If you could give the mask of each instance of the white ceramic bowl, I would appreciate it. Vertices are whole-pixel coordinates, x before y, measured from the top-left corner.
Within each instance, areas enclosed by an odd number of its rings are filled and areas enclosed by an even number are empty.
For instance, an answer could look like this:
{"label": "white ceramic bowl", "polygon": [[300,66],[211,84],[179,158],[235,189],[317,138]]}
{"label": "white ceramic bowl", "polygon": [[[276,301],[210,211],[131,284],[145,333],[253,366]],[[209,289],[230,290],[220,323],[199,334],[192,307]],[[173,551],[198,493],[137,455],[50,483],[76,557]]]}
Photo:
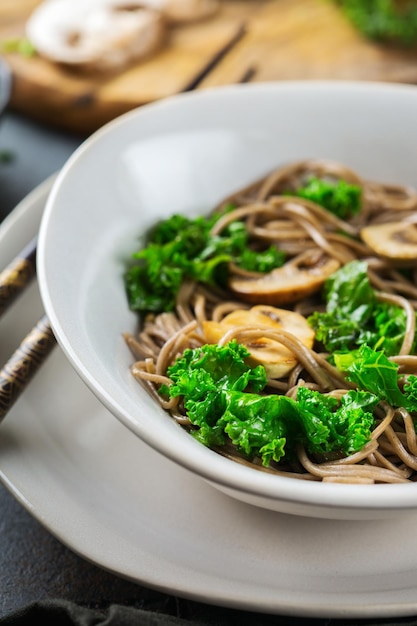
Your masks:
{"label": "white ceramic bowl", "polygon": [[225,459],[195,441],[162,411],[129,373],[132,357],[121,335],[136,328],[137,316],[128,309],[123,282],[124,261],[137,246],[138,240],[157,219],[179,212],[195,215],[207,212],[229,193],[251,182],[280,164],[312,157],[330,158],[350,166],[366,178],[417,185],[417,88],[410,86],[333,82],[291,82],[287,83],[233,86],[181,95],[130,112],[99,130],[77,150],[60,172],[46,206],[39,237],[38,270],[42,298],[59,344],[80,376],[110,411],[129,429],[155,449],[232,496],[249,503],[284,513],[330,518],[371,519],[417,510],[417,488],[415,484],[377,485],[353,485],[305,482],[260,472]]}

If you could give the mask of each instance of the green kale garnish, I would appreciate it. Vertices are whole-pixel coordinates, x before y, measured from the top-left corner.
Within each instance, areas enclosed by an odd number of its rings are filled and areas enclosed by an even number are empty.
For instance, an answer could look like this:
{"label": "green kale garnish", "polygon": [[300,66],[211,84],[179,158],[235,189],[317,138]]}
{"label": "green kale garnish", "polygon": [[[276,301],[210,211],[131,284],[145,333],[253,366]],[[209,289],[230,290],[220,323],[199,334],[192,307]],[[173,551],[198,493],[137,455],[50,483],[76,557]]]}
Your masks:
{"label": "green kale garnish", "polygon": [[373,348],[383,349],[388,356],[398,354],[405,335],[407,321],[405,312],[403,308],[395,305],[377,300],[376,292],[370,283],[367,271],[367,265],[365,261],[352,261],[344,266],[330,277],[324,285],[323,294],[326,301],[326,312],[317,311],[307,319],[316,332],[316,340],[322,343],[327,352],[354,350],[364,343]]}
{"label": "green kale garnish", "polygon": [[161,386],[160,392],[172,398],[181,396],[190,421],[196,428],[192,433],[200,442],[209,447],[225,445],[229,440],[248,458],[260,457],[264,466],[268,466],[271,462],[294,457],[297,444],[302,443],[309,453],[323,455],[330,453],[350,454],[359,450],[369,441],[374,421],[372,411],[377,401],[376,395],[361,391],[348,391],[340,402],[334,398],[303,387],[299,387],[296,399],[276,394],[262,394],[267,382],[265,368],[260,365],[253,367],[245,363],[250,352],[242,345],[234,341],[224,346],[205,345],[200,348],[189,349],[167,369],[173,384]]}
{"label": "green kale garnish", "polygon": [[143,312],[156,312],[174,310],[176,296],[181,285],[187,278],[210,285],[223,286],[228,272],[228,264],[232,262],[242,268],[264,273],[282,265],[284,261],[284,254],[271,245],[267,250],[255,251],[250,248],[248,233],[242,221],[232,221],[219,235],[211,236],[211,229],[222,214],[218,213],[206,218],[200,216],[192,219],[176,214],[158,224],[150,236],[147,246],[133,255],[135,262],[125,273],[125,283],[129,304],[132,310]]}
{"label": "green kale garnish", "polygon": [[359,31],[372,40],[409,46],[415,44],[417,40],[417,8],[414,1],[396,2],[392,0],[336,0],[345,14]]}
{"label": "green kale garnish", "polygon": [[341,219],[346,219],[359,213],[362,205],[362,192],[360,187],[356,185],[350,184],[343,180],[333,182],[318,178],[312,176],[303,187],[296,189],[295,195],[312,201],[320,205]]}
{"label": "green kale garnish", "polygon": [[340,402],[331,396],[327,396],[317,391],[310,390],[304,387],[299,387],[296,398],[298,405],[301,419],[305,422],[305,416],[307,412],[316,417],[328,430],[327,438],[323,441],[315,441],[314,436],[310,435],[307,441],[302,441],[310,453],[323,454],[342,451],[346,455],[352,454],[357,451],[361,450],[370,439],[374,423],[373,410],[378,401],[377,396],[369,391],[360,391],[352,390],[343,395]]}
{"label": "green kale garnish", "polygon": [[379,399],[387,401],[392,407],[404,407],[409,411],[417,411],[417,376],[409,375],[402,392],[399,385],[398,365],[390,360],[383,351],[375,350],[364,344],[358,350],[334,355],[335,365],[345,373],[348,380],[356,384],[361,389],[367,390],[376,395]]}

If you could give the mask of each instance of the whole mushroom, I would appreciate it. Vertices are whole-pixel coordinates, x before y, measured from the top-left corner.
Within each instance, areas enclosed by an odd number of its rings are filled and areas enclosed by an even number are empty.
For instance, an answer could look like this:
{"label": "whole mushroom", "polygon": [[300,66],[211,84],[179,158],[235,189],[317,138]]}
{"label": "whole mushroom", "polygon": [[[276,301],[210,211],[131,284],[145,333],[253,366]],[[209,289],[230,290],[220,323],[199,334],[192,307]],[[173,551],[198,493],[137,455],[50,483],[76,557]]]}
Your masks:
{"label": "whole mushroom", "polygon": [[26,22],[26,34],[38,53],[51,61],[87,71],[104,71],[118,69],[127,66],[130,62],[144,59],[157,50],[165,39],[166,25],[162,13],[158,10],[138,0],[89,0],[46,0],[37,7]]}

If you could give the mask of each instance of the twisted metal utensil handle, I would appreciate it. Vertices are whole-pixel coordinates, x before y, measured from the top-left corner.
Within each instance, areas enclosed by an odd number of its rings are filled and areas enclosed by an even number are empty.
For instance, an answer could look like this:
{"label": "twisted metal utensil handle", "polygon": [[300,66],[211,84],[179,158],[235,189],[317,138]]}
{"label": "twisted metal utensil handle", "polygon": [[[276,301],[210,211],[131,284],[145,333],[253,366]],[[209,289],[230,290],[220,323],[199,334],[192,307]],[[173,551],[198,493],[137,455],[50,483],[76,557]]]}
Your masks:
{"label": "twisted metal utensil handle", "polygon": [[3,368],[0,373],[0,423],[4,418],[41,365],[56,344],[55,338],[47,317],[43,316],[24,339]]}
{"label": "twisted metal utensil handle", "polygon": [[0,274],[0,316],[4,313],[7,308],[14,302],[17,297],[29,284],[36,274],[36,252],[37,238],[34,238],[16,257]]}

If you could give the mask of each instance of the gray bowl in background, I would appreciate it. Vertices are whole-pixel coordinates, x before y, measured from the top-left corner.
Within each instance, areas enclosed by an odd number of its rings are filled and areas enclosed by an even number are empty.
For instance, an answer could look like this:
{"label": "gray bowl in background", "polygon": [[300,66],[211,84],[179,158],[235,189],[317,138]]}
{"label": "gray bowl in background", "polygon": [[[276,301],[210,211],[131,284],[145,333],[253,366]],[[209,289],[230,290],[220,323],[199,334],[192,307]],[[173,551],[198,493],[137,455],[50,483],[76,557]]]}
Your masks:
{"label": "gray bowl in background", "polygon": [[10,70],[6,62],[0,56],[0,115],[2,114],[6,107],[9,101],[11,92],[11,83],[12,83]]}

